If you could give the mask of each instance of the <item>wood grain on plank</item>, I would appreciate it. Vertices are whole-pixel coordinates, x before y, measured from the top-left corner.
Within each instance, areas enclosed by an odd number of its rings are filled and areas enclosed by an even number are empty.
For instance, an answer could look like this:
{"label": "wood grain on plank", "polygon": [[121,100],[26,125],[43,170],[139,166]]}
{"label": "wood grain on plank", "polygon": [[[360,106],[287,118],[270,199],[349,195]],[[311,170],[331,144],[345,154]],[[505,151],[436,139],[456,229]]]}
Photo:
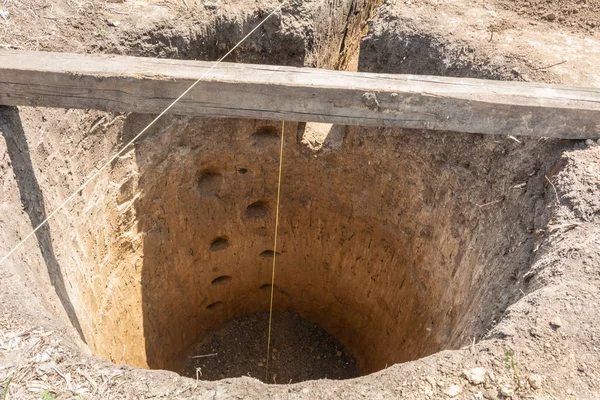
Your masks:
{"label": "wood grain on plank", "polygon": [[[522,135],[578,139],[600,137],[600,89],[517,82],[507,82],[430,76],[345,72],[315,69],[243,64],[221,63],[206,75],[202,81],[169,111],[174,114],[333,123],[349,125],[384,126],[492,134]],[[171,60],[108,55],[99,55],[1,50],[0,55],[0,104],[6,105],[93,109],[154,114],[161,112],[196,80],[204,75],[212,66],[211,62]]]}

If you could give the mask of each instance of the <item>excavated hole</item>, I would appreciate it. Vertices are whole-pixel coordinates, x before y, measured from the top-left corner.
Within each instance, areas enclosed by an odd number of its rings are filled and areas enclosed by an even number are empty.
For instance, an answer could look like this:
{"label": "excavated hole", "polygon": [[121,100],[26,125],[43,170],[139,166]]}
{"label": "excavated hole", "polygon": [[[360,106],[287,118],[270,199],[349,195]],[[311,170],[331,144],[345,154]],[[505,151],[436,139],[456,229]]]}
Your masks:
{"label": "excavated hole", "polygon": [[211,284],[214,285],[223,285],[225,284],[232,279],[232,277],[227,275],[223,275],[225,276],[220,276],[212,280]]}
{"label": "excavated hole", "polygon": [[[279,147],[278,139],[256,144],[277,122],[241,120],[168,117],[92,190],[82,192],[81,203],[103,201],[108,206],[93,208],[75,229],[79,251],[72,258],[100,260],[85,269],[63,261],[83,334],[92,351],[115,362],[156,369],[169,369],[194,378],[199,370],[205,380],[249,375],[264,380],[267,313],[273,291],[273,346],[269,382],[283,383],[322,378],[343,379],[365,374],[479,340],[525,288],[522,277],[533,259],[536,227],[543,223],[545,176],[559,157],[561,144],[523,139],[521,144],[505,138],[373,128],[343,127],[335,135],[336,144],[323,153],[305,145],[306,124],[286,123],[288,141],[285,147],[275,285],[271,285],[278,160],[270,154]],[[151,117],[130,115],[123,126],[125,138]],[[120,181],[120,190],[107,190]],[[239,173],[241,165],[253,173]],[[66,225],[55,232],[70,232]]]}
{"label": "excavated hole", "polygon": [[198,189],[201,195],[205,197],[216,197],[222,183],[222,175],[219,173],[210,169],[207,169],[201,173],[198,179]]}
{"label": "excavated hole", "polygon": [[275,252],[272,250],[266,250],[262,252],[261,252],[260,256],[264,258],[273,258],[276,253],[278,257],[280,254],[279,252]]}
{"label": "excavated hole", "polygon": [[265,218],[269,215],[270,211],[269,207],[267,206],[266,202],[262,201],[258,201],[251,204],[246,208],[245,215],[248,219],[260,219]]}
{"label": "excavated hole", "polygon": [[223,250],[227,249],[230,245],[228,238],[224,237],[218,237],[211,242],[210,246],[210,250],[212,251],[216,251]]}
{"label": "excavated hole", "polygon": [[[514,140],[479,135],[353,127],[322,127],[309,138],[307,124],[287,123],[285,152],[275,286],[271,285],[274,222],[281,122],[273,121],[165,117],[93,187],[81,192],[76,206],[86,210],[86,219],[63,218],[52,222],[53,243],[65,242],[57,257],[63,275],[59,297],[93,352],[114,362],[138,367],[173,370],[187,376],[211,379],[249,375],[264,380],[266,316],[273,287],[274,322],[274,352],[268,381],[278,383],[323,378],[350,378],[482,339],[495,320],[519,297],[536,247],[536,230],[544,224],[545,175],[552,169],[565,145],[555,141]],[[133,137],[153,116],[129,115],[122,124],[105,121],[106,135],[88,135],[89,148],[106,151],[98,144]],[[85,177],[99,162],[69,155]],[[92,132],[98,124],[82,119],[82,132]],[[45,194],[56,201],[64,195],[44,186]],[[58,143],[65,137],[59,129],[46,133]],[[64,170],[63,165],[49,165],[45,170]],[[41,148],[40,153],[53,154],[59,150]]]}

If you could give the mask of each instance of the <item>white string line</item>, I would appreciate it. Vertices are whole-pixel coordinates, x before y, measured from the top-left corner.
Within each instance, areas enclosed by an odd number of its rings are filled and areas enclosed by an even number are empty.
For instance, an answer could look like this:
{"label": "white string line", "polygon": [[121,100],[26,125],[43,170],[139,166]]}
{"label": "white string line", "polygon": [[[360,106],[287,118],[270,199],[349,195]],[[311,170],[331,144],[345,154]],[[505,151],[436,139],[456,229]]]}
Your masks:
{"label": "white string line", "polygon": [[130,146],[152,126],[180,100],[187,94],[203,79],[223,60],[227,57],[261,26],[273,15],[281,9],[289,0],[285,0],[267,16],[232,48],[226,54],[220,58],[199,78],[154,119],[141,131],[118,152],[103,165],[93,174],[76,190],[53,211],[31,232],[23,239],[0,260],[0,266],[7,259],[43,226],[58,212],[63,208],[82,190],[116,159]]}

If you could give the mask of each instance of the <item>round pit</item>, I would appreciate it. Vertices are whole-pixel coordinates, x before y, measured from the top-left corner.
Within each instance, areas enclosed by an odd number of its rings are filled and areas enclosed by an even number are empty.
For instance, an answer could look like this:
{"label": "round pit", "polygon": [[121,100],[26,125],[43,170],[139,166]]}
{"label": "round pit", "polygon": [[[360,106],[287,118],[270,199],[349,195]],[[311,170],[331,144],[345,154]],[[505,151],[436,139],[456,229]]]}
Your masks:
{"label": "round pit", "polygon": [[[275,250],[273,243],[281,121],[165,117],[79,193],[79,186],[155,117],[81,110],[0,107],[1,209],[0,247],[5,255],[74,191],[78,194],[0,267],[0,395],[8,387],[7,399],[37,396],[96,398],[421,398],[520,397],[592,398],[598,391],[597,319],[599,239],[599,154],[596,142],[356,127],[286,121],[279,239]],[[546,4],[536,20],[506,10],[506,2],[419,2],[363,0],[293,0],[231,54],[227,61],[397,73],[424,74],[598,86],[594,39],[583,30],[593,7],[570,1],[579,12],[551,22],[544,17],[555,10]],[[56,1],[49,7],[7,2],[2,7],[8,18],[3,43],[25,49],[215,60],[224,55],[280,2],[184,2],[172,0],[143,4]],[[265,378],[267,315],[272,287],[275,312],[269,375]],[[272,261],[278,256],[274,288],[271,284]],[[567,27],[577,17],[580,27]]]}
{"label": "round pit", "polygon": [[[318,125],[323,145],[315,146],[314,124],[287,123],[284,147],[280,218],[274,293],[274,312],[292,312],[331,335],[332,348],[356,359],[356,369],[347,375],[323,368],[323,375],[309,378],[344,377],[368,373],[448,349],[455,349],[482,335],[518,296],[536,244],[535,228],[545,222],[544,175],[559,157],[562,142],[507,139],[480,135],[401,130]],[[72,209],[86,210],[52,221],[52,232],[58,243],[71,243],[58,248],[75,313],[70,313],[92,351],[117,363],[185,373],[197,345],[233,320],[269,310],[272,268],[280,122],[244,120],[168,117],[161,122],[101,179],[80,194]],[[152,117],[132,115],[118,119],[99,141],[125,141]],[[255,343],[261,343],[266,355],[266,331],[252,337]],[[93,159],[78,158],[77,168],[86,169]],[[304,379],[301,373],[291,376],[280,373],[289,382]],[[289,348],[278,342],[280,352],[294,352],[293,339]],[[85,113],[79,123],[94,119]],[[240,359],[252,360],[255,356],[241,354]],[[48,195],[60,197],[57,191],[48,190]],[[28,115],[30,122],[42,116]],[[224,340],[223,349],[234,346]],[[296,371],[312,367],[299,365]]]}

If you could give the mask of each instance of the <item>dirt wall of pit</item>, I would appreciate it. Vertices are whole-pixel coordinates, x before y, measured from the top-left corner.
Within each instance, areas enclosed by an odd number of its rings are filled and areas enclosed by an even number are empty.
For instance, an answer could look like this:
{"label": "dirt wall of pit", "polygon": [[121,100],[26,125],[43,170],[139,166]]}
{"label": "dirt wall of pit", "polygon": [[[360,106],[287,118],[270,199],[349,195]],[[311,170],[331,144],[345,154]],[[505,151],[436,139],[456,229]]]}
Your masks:
{"label": "dirt wall of pit", "polygon": [[[282,191],[279,268],[277,272],[275,304],[276,311],[294,311],[321,326],[352,350],[365,372],[462,345],[468,338],[484,335],[485,329],[517,296],[536,241],[534,231],[544,223],[543,178],[560,152],[558,144],[518,143],[491,137],[366,128],[346,128],[328,152],[317,152],[303,144],[304,124],[288,124]],[[236,316],[268,309],[279,135],[279,122],[169,117],[111,167],[109,173],[82,192],[71,206],[50,224],[51,242],[68,303],[91,350],[118,363],[174,370],[186,349],[203,333]],[[32,170],[58,171],[68,165],[76,171],[91,171],[92,158],[82,156],[92,146],[100,153],[125,142],[150,121],[151,116],[114,117],[71,110],[65,115],[88,122],[78,156],[64,150],[74,137],[37,138],[28,145],[35,161],[37,154],[48,154]],[[42,176],[40,191],[48,202],[56,202],[76,186],[77,181],[57,183],[59,176]],[[21,113],[25,132],[46,131],[49,114],[27,109]],[[44,265],[39,265],[37,274],[44,276]],[[40,247],[48,251],[48,243],[40,240]]]}
{"label": "dirt wall of pit", "polygon": [[[365,372],[459,346],[472,337],[481,337],[494,319],[517,298],[537,243],[536,230],[548,221],[543,175],[553,168],[565,144],[459,134],[348,127],[342,127],[339,136],[328,136],[327,151],[318,152],[306,146],[304,124],[288,124],[284,169],[280,261],[275,302],[277,311],[295,311],[326,329],[354,352]],[[88,188],[37,237],[37,245],[21,250],[18,260],[29,265],[48,303],[61,306],[94,353],[118,363],[155,368],[175,368],[182,353],[204,332],[238,315],[266,310],[270,272],[279,121],[251,121],[170,117],[164,120]],[[148,123],[152,116],[127,116],[80,111],[23,109],[4,110],[7,148],[4,169],[14,171],[17,188],[6,180],[5,203],[22,204],[24,213],[8,212],[21,219],[26,214],[34,226],[105,159]],[[356,2],[317,6],[319,22],[309,29],[311,40],[266,29],[262,38],[278,37],[271,49],[267,39],[251,42],[236,55],[237,61],[334,66],[345,65],[339,50],[356,46],[361,23],[348,23],[364,15]],[[379,47],[369,47],[368,37],[362,46],[360,70],[392,70],[389,60],[375,57]],[[239,25],[222,23],[213,31],[231,38],[244,32]],[[446,73],[437,64],[420,70],[421,61],[401,72]],[[162,50],[178,46],[178,41],[156,45],[152,39],[147,46]],[[214,51],[204,53],[208,59],[223,52],[214,34]],[[189,50],[203,41],[197,36],[181,47]],[[483,76],[482,72],[465,68],[465,75]],[[413,49],[410,57],[433,58]],[[16,221],[21,233],[31,227]],[[254,17],[246,19],[241,26],[251,25]],[[279,45],[289,50],[282,58]],[[184,58],[198,55],[181,51]],[[54,303],[52,287],[60,301]]]}

